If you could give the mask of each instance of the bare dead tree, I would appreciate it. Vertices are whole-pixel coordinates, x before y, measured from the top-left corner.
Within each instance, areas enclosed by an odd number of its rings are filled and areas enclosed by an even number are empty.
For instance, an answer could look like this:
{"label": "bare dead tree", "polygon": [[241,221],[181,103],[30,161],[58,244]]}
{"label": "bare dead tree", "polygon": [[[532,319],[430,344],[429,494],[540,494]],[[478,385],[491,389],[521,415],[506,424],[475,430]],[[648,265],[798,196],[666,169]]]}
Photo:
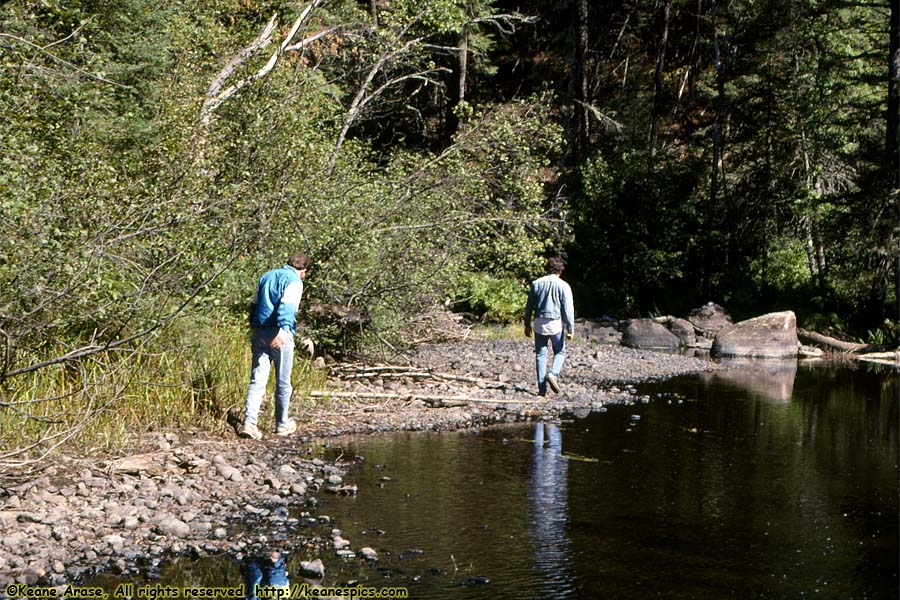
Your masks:
{"label": "bare dead tree", "polygon": [[657,150],[658,122],[661,111],[660,105],[663,85],[662,78],[665,67],[666,51],[668,43],[668,37],[671,14],[671,0],[664,0],[663,7],[662,28],[657,53],[657,58],[654,73],[654,89],[651,104],[650,117],[651,121],[648,139],[648,149],[649,171],[653,170],[655,157]]}
{"label": "bare dead tree", "polygon": [[376,87],[372,87],[376,77],[384,71],[387,66],[410,54],[425,41],[427,36],[412,38],[398,48],[389,49],[382,53],[368,71],[343,117],[342,125],[330,157],[327,168],[328,174],[332,173],[342,146],[351,127],[355,124],[369,104],[384,96],[387,91],[394,88],[407,81],[417,80],[423,85],[443,86],[441,82],[435,78],[436,73],[451,71],[447,68],[441,67],[428,68],[413,72],[403,72],[388,79]]}
{"label": "bare dead tree", "polygon": [[[433,86],[444,89],[444,83],[436,77],[442,73],[452,73],[452,69],[435,66],[417,69],[415,58],[424,55],[427,50],[445,51],[458,54],[458,101],[464,100],[468,50],[468,31],[475,26],[490,26],[505,34],[514,33],[518,25],[535,22],[537,18],[516,13],[504,13],[470,18],[463,26],[460,42],[456,47],[436,46],[430,43],[435,34],[427,33],[405,39],[421,20],[423,15],[414,18],[396,33],[368,70],[347,110],[327,167],[327,173],[333,172],[338,155],[350,129],[357,123],[370,105],[384,99],[389,91],[395,90],[403,84],[412,80],[419,82],[421,86]],[[396,74],[389,74],[388,68],[398,66]],[[376,78],[383,76],[382,83],[375,85]]]}
{"label": "bare dead tree", "polygon": [[208,87],[199,115],[199,123],[204,126],[209,124],[217,108],[244,88],[268,75],[274,68],[285,53],[302,50],[308,44],[323,36],[326,32],[320,32],[294,44],[294,39],[302,25],[306,22],[313,10],[321,4],[322,0],[312,0],[296,19],[289,31],[265,65],[252,74],[226,87],[226,84],[239,66],[258,54],[272,43],[274,32],[278,24],[278,15],[273,15],[253,41],[229,60]]}

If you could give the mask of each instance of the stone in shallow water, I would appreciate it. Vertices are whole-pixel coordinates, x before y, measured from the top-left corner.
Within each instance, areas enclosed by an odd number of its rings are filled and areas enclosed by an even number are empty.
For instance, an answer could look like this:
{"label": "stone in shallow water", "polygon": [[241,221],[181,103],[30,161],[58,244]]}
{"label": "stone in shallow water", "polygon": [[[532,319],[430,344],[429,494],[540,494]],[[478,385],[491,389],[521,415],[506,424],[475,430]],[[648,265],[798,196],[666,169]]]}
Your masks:
{"label": "stone in shallow water", "polygon": [[325,567],[321,559],[318,558],[312,561],[301,561],[300,566],[300,574],[305,577],[320,579],[324,577],[325,573]]}
{"label": "stone in shallow water", "polygon": [[358,552],[359,556],[369,561],[377,561],[378,557],[377,552],[373,549],[369,547],[362,547]]}

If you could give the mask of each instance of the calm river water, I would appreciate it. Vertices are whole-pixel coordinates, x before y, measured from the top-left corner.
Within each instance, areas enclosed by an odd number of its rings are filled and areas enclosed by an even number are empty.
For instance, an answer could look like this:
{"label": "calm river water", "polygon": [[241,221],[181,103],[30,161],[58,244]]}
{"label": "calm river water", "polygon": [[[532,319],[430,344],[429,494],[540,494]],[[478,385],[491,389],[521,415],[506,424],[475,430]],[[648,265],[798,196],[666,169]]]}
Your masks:
{"label": "calm river water", "polygon": [[359,496],[329,504],[330,513],[354,547],[371,546],[380,552],[379,570],[345,571],[344,577],[364,579],[365,586],[408,586],[413,598],[758,598],[898,598],[898,456],[898,373],[866,366],[839,369],[770,362],[732,372],[687,377],[638,388],[650,403],[615,407],[576,421],[452,434],[407,434],[351,439],[339,445],[344,455],[363,455],[367,462],[358,468]]}
{"label": "calm river water", "polygon": [[[839,368],[767,362],[731,371],[686,377],[639,387],[649,402],[617,407],[576,420],[452,433],[406,433],[331,440],[326,454],[365,457],[349,477],[360,486],[357,497],[323,499],[317,514],[329,514],[355,549],[370,545],[380,556],[374,567],[357,558],[344,562],[327,552],[325,586],[336,586],[351,581],[369,587],[406,587],[416,599],[790,598],[898,598],[898,502],[898,433],[900,388],[897,371],[860,365]],[[194,562],[182,561],[162,576],[167,584],[232,585],[241,577],[233,559],[220,557]],[[288,559],[288,573],[294,582],[300,559],[312,559],[299,547]]]}

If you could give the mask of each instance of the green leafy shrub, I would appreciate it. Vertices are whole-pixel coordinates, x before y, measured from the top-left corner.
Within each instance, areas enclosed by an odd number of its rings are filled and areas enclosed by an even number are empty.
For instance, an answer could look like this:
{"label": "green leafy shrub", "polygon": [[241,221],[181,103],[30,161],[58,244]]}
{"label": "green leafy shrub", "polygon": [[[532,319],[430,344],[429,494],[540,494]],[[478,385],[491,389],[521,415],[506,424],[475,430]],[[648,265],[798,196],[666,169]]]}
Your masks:
{"label": "green leafy shrub", "polygon": [[498,278],[485,273],[467,273],[461,279],[455,293],[455,305],[458,310],[471,313],[476,316],[484,322],[505,323],[511,323],[522,318],[527,297],[527,288],[520,282],[511,278]]}

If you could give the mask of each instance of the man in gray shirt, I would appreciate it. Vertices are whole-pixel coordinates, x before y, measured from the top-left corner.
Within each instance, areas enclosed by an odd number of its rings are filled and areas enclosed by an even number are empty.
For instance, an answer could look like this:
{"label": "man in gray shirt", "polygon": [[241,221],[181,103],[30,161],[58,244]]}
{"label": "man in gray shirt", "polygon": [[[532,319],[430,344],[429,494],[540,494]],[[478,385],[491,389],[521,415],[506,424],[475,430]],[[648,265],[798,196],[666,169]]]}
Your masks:
{"label": "man in gray shirt", "polygon": [[[547,262],[547,275],[535,280],[531,283],[525,311],[524,328],[526,337],[530,337],[534,332],[538,392],[539,396],[545,396],[548,385],[553,392],[559,393],[560,389],[558,379],[565,357],[565,341],[574,339],[574,309],[571,288],[560,276],[564,268],[562,258],[552,256]],[[554,356],[549,372],[547,370],[548,342],[552,347]],[[532,326],[532,314],[535,320]]]}

